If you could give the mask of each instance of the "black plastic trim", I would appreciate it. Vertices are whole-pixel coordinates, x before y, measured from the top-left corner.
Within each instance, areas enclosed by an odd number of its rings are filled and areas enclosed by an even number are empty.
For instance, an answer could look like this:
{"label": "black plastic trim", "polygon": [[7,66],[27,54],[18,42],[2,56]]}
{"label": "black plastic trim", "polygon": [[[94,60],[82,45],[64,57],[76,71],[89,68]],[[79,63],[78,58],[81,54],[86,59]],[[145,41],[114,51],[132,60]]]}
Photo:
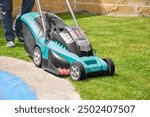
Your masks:
{"label": "black plastic trim", "polygon": [[32,58],[33,51],[36,44],[36,42],[30,30],[26,24],[22,22],[23,27],[23,31],[24,43],[24,47],[27,53],[29,53],[29,54]]}
{"label": "black plastic trim", "polygon": [[70,63],[66,60],[60,56],[55,52],[51,50],[49,50],[50,60],[50,61],[56,68],[60,68],[58,67],[63,68],[69,69],[68,68],[70,67]]}

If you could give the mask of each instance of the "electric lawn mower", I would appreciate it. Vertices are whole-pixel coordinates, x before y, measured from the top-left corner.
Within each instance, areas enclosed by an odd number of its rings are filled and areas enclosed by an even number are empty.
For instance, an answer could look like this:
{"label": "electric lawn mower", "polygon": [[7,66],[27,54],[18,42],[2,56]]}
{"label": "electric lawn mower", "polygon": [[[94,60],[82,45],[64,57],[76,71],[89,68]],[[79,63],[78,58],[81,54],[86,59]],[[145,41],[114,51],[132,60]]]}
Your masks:
{"label": "electric lawn mower", "polygon": [[93,76],[104,75],[113,75],[115,71],[115,67],[113,61],[110,59],[102,59],[94,55],[91,44],[89,43],[88,39],[83,30],[79,27],[71,7],[69,2],[66,0],[66,2],[72,15],[75,22],[76,26],[69,26],[63,22],[61,18],[54,14],[49,12],[42,12],[39,0],[36,0],[36,4],[38,9],[38,12],[27,13],[21,17],[23,24],[24,48],[25,47],[26,52],[32,57],[34,64],[38,67],[40,67],[56,75],[60,76],[71,75],[72,80],[81,80],[87,77]]}

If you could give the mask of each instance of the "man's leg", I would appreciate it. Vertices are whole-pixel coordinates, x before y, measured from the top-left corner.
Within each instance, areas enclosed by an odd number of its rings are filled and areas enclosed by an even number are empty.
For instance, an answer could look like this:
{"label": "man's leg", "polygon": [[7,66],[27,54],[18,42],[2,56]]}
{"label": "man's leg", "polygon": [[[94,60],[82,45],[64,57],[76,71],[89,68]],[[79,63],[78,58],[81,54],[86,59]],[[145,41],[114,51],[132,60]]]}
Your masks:
{"label": "man's leg", "polygon": [[12,25],[12,8],[13,10],[12,4],[12,0],[1,0],[1,5],[0,3],[1,7],[0,5],[1,9],[1,14],[2,18],[1,16],[2,21],[2,25],[3,27],[6,40],[8,42],[7,47],[11,47],[15,46],[15,44],[11,42],[14,42],[15,36],[13,32]]}
{"label": "man's leg", "polygon": [[13,27],[15,31],[17,36],[20,40],[21,42],[23,39],[22,35],[23,37],[22,32],[22,27],[21,20],[20,19],[23,14],[31,12],[33,8],[34,4],[34,0],[23,0],[22,6],[20,12],[17,17],[15,21],[14,20],[14,24]]}

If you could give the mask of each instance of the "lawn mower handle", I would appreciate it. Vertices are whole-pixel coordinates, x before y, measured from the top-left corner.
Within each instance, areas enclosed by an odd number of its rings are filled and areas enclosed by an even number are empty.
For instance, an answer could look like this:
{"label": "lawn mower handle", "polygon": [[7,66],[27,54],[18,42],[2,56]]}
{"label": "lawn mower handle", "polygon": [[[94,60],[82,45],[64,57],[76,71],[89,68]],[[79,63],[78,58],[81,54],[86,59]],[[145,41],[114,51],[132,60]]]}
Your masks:
{"label": "lawn mower handle", "polygon": [[[42,26],[44,30],[44,36],[46,36],[46,24],[45,19],[42,13],[41,5],[40,4],[40,0],[35,0],[36,5],[37,9],[42,21]],[[66,0],[66,3],[72,16],[76,26],[80,26],[78,24],[75,16],[70,4],[68,0]]]}
{"label": "lawn mower handle", "polygon": [[44,16],[42,12],[41,5],[40,6],[40,1],[39,0],[35,0],[36,6],[39,14],[42,22],[42,26],[44,31],[44,35],[46,38],[46,32],[47,34],[46,28],[46,24]]}
{"label": "lawn mower handle", "polygon": [[68,0],[66,0],[67,5],[71,14],[76,25],[76,26],[80,27],[79,26],[78,24],[75,16],[70,4]]}

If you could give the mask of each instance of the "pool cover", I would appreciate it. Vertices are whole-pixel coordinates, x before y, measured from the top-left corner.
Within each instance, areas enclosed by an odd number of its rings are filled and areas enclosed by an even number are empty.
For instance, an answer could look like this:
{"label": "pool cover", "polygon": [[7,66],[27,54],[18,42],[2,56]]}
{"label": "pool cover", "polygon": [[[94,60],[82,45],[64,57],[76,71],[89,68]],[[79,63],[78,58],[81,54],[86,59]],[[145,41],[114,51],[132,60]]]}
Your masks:
{"label": "pool cover", "polygon": [[22,79],[21,81],[21,78],[15,76],[7,72],[0,70],[0,100],[35,100],[37,99],[36,95],[30,88]]}

